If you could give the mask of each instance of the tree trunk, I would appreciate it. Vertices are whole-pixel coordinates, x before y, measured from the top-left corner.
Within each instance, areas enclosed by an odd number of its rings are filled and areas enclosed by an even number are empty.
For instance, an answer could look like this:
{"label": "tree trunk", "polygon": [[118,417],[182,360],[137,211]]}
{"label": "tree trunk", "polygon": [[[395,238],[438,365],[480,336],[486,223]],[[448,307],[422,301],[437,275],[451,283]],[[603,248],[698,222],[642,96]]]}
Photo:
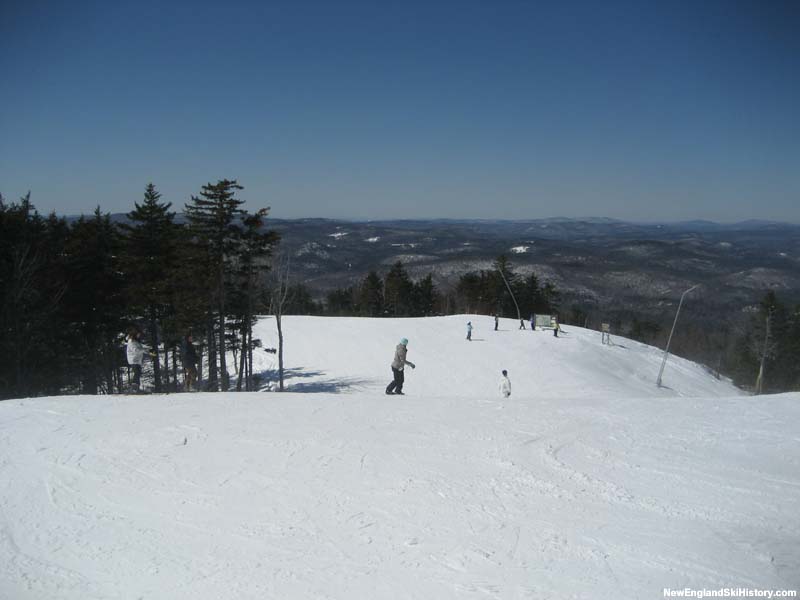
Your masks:
{"label": "tree trunk", "polygon": [[[178,376],[178,371],[177,360],[175,348],[173,345],[172,358],[173,375],[174,387],[174,391],[177,393],[179,389]],[[198,367],[198,381],[199,379],[199,365]]]}
{"label": "tree trunk", "polygon": [[216,362],[216,344],[213,319],[213,316],[210,311],[207,315],[207,332],[208,354],[208,389],[212,391],[218,391],[217,363]]}
{"label": "tree trunk", "polygon": [[758,375],[755,387],[755,391],[756,395],[760,395],[762,393],[765,363],[768,352],[770,334],[771,314],[768,314],[766,318],[766,329],[764,342]]}
{"label": "tree trunk", "polygon": [[220,378],[222,391],[228,391],[229,379],[227,370],[226,353],[225,328],[225,309],[224,286],[224,262],[221,260],[219,268],[218,291],[219,328],[220,336],[219,343],[220,365]]}
{"label": "tree trunk", "polygon": [[153,363],[154,385],[154,390],[157,392],[161,392],[160,370],[159,343],[158,338],[156,314],[155,306],[151,304],[149,308],[150,316],[150,326],[151,336],[150,345],[153,350],[153,355],[152,359]]}
{"label": "tree trunk", "polygon": [[169,357],[169,349],[166,342],[164,344],[164,391],[169,393],[170,389],[170,380]]}
{"label": "tree trunk", "polygon": [[252,323],[248,321],[247,337],[248,335],[248,343],[247,347],[248,361],[247,378],[246,383],[248,391],[254,391],[253,368],[253,355],[252,332]]}
{"label": "tree trunk", "polygon": [[280,311],[276,316],[276,320],[278,335],[278,353],[279,375],[279,391],[284,391],[284,377],[283,354],[283,345],[282,322]]}
{"label": "tree trunk", "polygon": [[246,362],[246,355],[247,331],[246,326],[247,320],[246,315],[242,322],[242,326],[240,330],[241,334],[241,350],[239,358],[238,376],[237,378],[236,391],[239,392],[242,390],[242,386],[243,378],[245,378]]}

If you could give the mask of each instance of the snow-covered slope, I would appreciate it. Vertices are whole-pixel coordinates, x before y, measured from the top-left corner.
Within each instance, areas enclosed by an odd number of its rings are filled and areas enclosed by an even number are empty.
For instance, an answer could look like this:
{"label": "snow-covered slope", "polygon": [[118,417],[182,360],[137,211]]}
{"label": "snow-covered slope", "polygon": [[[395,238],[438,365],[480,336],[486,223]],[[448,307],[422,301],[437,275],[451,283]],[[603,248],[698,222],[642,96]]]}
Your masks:
{"label": "snow-covered slope", "polygon": [[[286,365],[290,369],[286,382],[290,389],[301,391],[342,391],[377,392],[383,390],[392,376],[390,366],[397,342],[404,337],[409,339],[408,359],[419,368],[406,371],[406,393],[415,395],[471,397],[495,397],[501,370],[508,369],[515,399],[543,397],[593,397],[733,396],[741,393],[730,382],[717,380],[702,366],[670,355],[664,375],[662,389],[656,388],[655,383],[663,355],[661,350],[630,340],[612,336],[612,345],[602,345],[600,332],[569,326],[556,339],[550,331],[519,330],[519,321],[501,318],[498,331],[494,331],[494,317],[466,315],[434,318],[392,319],[284,317]],[[266,347],[277,345],[274,319],[263,319],[256,330]],[[277,365],[275,356],[260,351],[255,370],[271,371]],[[473,323],[472,342],[466,341],[466,322]]]}
{"label": "snow-covered slope", "polygon": [[[491,319],[473,317],[408,320],[286,318],[288,389],[310,393],[197,394],[23,399],[0,402],[0,600],[54,599],[547,598],[662,598],[664,588],[796,589],[800,583],[800,436],[800,394],[749,398],[690,364],[671,357],[663,381],[672,389],[656,389],[659,352],[622,339],[610,348],[601,346],[598,334],[571,328],[565,338],[515,329],[509,320],[495,334]],[[383,395],[394,346],[400,336],[409,337],[409,358],[419,366],[407,375],[407,397]],[[497,374],[502,367],[509,370],[514,392],[508,401],[497,397]],[[466,319],[476,325],[472,344],[463,340]],[[272,324],[268,319],[261,328],[268,346]],[[265,369],[273,357],[259,356]]]}

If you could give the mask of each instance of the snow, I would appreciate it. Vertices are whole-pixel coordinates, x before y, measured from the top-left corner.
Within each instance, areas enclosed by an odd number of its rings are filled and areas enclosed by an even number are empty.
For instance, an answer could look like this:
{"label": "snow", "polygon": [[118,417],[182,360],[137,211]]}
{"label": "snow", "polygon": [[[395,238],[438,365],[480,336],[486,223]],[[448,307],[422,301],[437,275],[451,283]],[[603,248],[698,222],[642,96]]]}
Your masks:
{"label": "snow", "polygon": [[349,235],[349,232],[335,232],[337,233],[329,234],[328,237],[332,237],[336,239],[339,239]]}
{"label": "snow", "polygon": [[516,246],[511,248],[510,251],[518,254],[527,253],[530,248],[530,246],[522,245],[520,246]]}
{"label": "snow", "polygon": [[[800,415],[800,394],[749,397],[690,362],[670,356],[661,390],[655,386],[661,351],[612,335],[613,346],[601,346],[599,333],[567,326],[564,338],[546,332],[518,331],[516,320],[502,319],[497,333],[490,317],[464,316],[427,319],[284,318],[289,393],[233,393],[19,399],[0,402],[0,598],[6,599],[477,598],[661,598],[663,587],[797,589],[800,570],[800,440],[795,429]],[[405,396],[383,395],[398,338],[410,338]],[[511,399],[500,399],[497,385],[504,367],[513,383]],[[267,347],[274,345],[274,321],[265,318],[257,327]],[[273,355],[258,353],[259,369],[270,369]],[[474,323],[473,342],[464,341],[466,321]]]}
{"label": "snow", "polygon": [[376,236],[374,237],[366,238],[364,241],[368,243],[375,243],[379,241],[380,240],[380,236]]}

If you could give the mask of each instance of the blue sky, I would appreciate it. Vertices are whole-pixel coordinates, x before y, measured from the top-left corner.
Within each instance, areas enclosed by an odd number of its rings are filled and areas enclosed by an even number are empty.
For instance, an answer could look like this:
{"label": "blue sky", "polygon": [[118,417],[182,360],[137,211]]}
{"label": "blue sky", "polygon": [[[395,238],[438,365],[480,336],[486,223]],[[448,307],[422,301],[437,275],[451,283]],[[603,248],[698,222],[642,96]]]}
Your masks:
{"label": "blue sky", "polygon": [[43,212],[129,211],[150,180],[177,209],[207,181],[238,178],[249,207],[271,206],[274,217],[397,218],[516,218],[605,216],[637,220],[711,219],[723,222],[759,217],[800,223],[800,2],[397,2],[26,2],[6,0],[0,9],[0,192],[10,201],[31,190],[33,203]]}

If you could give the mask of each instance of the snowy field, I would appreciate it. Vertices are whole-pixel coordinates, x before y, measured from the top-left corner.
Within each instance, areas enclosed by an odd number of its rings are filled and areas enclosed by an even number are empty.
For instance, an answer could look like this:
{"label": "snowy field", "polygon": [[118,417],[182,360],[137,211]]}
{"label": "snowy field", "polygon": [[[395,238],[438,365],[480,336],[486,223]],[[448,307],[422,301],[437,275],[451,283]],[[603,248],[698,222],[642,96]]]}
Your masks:
{"label": "snowy field", "polygon": [[[663,598],[663,588],[798,589],[800,575],[800,393],[749,398],[692,363],[671,356],[661,390],[654,386],[662,353],[621,337],[602,347],[599,333],[572,328],[558,340],[549,332],[517,331],[518,322],[503,319],[497,333],[490,317],[464,316],[400,320],[285,318],[288,393],[212,394],[42,398],[0,401],[0,598],[4,600],[101,599],[232,599]],[[408,358],[418,366],[406,374],[406,396],[385,396],[394,347],[400,337],[410,338]],[[496,388],[502,368],[509,370],[513,396],[502,400]],[[275,344],[273,320],[263,320],[258,330],[267,347]],[[275,357],[260,351],[257,368],[269,371]],[[472,342],[465,341],[467,319],[475,325]]]}

